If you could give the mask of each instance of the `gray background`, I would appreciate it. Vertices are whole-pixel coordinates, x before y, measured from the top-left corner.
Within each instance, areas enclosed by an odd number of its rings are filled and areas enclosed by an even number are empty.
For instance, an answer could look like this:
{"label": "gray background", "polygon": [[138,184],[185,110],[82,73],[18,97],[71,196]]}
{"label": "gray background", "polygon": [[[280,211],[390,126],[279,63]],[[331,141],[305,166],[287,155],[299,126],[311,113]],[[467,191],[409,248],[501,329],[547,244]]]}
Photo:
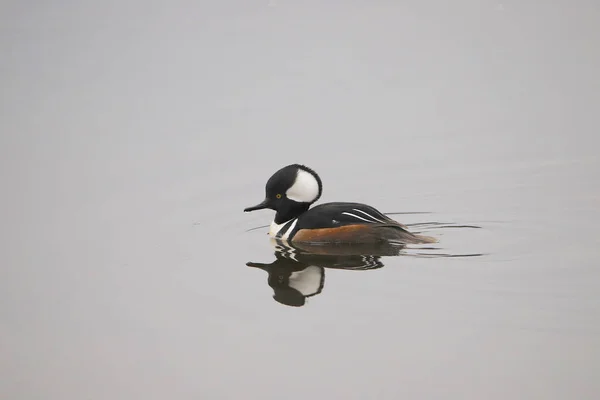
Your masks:
{"label": "gray background", "polygon": [[[309,399],[467,398],[472,399],[592,399],[600,397],[600,300],[598,115],[600,102],[599,7],[598,2],[470,1],[149,1],[3,2],[0,8],[0,149],[1,153],[0,390],[1,399]],[[270,263],[275,257],[263,230],[244,231],[271,222],[272,211],[243,214],[242,209],[263,199],[265,182],[278,167],[295,162],[305,163],[319,172],[325,184],[323,201],[364,201],[384,211],[429,211],[435,214],[398,216],[405,223],[431,220],[482,225],[483,229],[433,231],[445,253],[483,252],[485,257],[465,259],[399,257],[386,259],[384,269],[369,272],[327,271],[325,290],[298,310],[273,302],[265,273],[245,266],[246,261]]]}

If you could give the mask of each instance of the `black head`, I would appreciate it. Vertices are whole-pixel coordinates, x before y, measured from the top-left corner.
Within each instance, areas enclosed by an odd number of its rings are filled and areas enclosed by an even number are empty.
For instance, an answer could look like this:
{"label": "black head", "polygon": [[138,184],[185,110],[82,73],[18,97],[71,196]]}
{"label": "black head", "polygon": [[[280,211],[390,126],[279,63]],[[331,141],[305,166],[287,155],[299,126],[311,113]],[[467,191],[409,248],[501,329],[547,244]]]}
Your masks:
{"label": "black head", "polygon": [[318,175],[311,169],[305,166],[297,164],[292,164],[281,169],[271,176],[266,185],[266,197],[264,201],[255,206],[249,207],[244,210],[246,212],[268,208],[277,211],[275,222],[280,223],[295,217],[309,208],[309,206],[320,198],[322,191],[322,183]]}

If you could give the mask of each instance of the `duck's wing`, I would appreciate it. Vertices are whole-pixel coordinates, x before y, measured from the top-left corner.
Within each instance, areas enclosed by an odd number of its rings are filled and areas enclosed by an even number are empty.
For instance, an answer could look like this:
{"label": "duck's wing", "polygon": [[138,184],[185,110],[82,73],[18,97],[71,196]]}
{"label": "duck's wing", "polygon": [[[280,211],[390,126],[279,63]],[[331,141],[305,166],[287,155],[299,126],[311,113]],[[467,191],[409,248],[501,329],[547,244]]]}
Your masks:
{"label": "duck's wing", "polygon": [[405,226],[385,215],[373,207],[365,204],[358,203],[338,202],[322,204],[308,210],[303,216],[304,223],[308,226],[323,228],[329,228],[348,225],[361,224],[391,224],[399,226],[406,229]]}
{"label": "duck's wing", "polygon": [[407,227],[392,219],[370,206],[359,203],[326,203],[308,210],[298,221],[297,230],[293,238],[294,241],[309,242],[356,242],[371,243],[383,241],[393,241],[406,244],[434,243],[435,239],[410,233]]}

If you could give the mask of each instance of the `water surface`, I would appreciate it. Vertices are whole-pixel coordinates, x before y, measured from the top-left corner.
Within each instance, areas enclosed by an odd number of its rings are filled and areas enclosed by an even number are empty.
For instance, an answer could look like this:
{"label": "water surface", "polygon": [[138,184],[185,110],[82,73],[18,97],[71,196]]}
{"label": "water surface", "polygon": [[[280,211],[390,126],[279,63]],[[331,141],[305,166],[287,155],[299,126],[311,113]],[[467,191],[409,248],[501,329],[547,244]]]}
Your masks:
{"label": "water surface", "polygon": [[[237,398],[268,399],[345,398],[591,399],[600,397],[600,301],[598,107],[600,103],[599,8],[594,3],[452,2],[293,2],[278,0],[155,4],[151,2],[14,4],[2,5],[0,141],[2,172],[2,267],[0,271],[0,397],[10,399],[220,399]],[[274,300],[267,273],[246,263],[271,264],[277,259],[264,229],[248,230],[271,222],[269,210],[244,215],[242,209],[263,199],[266,179],[280,167],[297,161],[315,169],[324,181],[323,201],[355,201],[369,203],[384,212],[428,212],[394,215],[403,224],[438,222],[482,228],[430,229],[442,254],[483,254],[478,257],[381,257],[383,267],[360,270],[325,268],[324,289],[296,308]]]}

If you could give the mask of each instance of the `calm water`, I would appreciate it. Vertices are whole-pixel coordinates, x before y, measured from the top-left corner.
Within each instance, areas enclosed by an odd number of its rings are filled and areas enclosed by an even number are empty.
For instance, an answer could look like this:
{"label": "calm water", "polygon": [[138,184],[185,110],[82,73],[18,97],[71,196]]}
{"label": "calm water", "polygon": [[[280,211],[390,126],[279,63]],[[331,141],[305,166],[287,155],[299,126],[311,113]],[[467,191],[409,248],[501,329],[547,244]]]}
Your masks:
{"label": "calm water", "polygon": [[[598,159],[600,95],[600,7],[594,2],[437,2],[349,1],[234,1],[200,2],[10,3],[1,5],[0,118],[2,242],[0,284],[0,399],[400,399],[594,399],[600,397],[600,238],[600,163]],[[242,209],[263,199],[265,182],[278,167],[295,162],[306,163],[322,175],[325,201],[364,201],[385,212],[427,212],[394,216],[405,224],[477,225],[481,229],[427,226],[427,233],[440,238],[435,254],[484,254],[478,257],[421,257],[416,254],[367,260],[371,268],[360,270],[315,267],[309,281],[321,292],[291,307],[273,299],[281,282],[247,263],[278,265],[265,229],[248,230],[271,222],[272,211],[243,214]],[[305,265],[324,263],[309,257]]]}

